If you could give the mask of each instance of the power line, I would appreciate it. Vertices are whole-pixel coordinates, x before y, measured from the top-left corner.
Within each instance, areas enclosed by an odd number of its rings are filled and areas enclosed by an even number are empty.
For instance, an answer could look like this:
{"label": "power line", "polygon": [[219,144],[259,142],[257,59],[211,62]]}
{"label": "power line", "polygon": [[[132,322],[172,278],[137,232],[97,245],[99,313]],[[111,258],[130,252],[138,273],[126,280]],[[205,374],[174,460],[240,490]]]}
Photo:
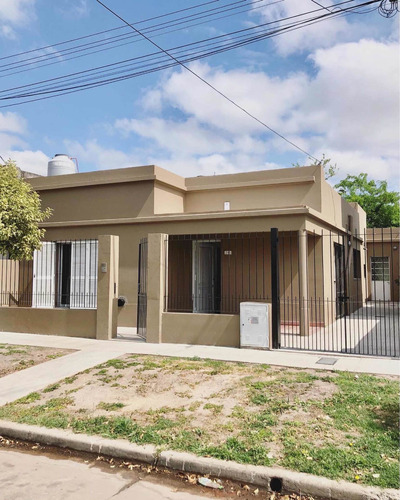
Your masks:
{"label": "power line", "polygon": [[[92,42],[75,46],[56,53],[45,54],[0,66],[0,78],[2,78],[21,73],[79,58],[113,49],[130,44],[137,43],[142,40],[136,40],[125,42],[123,40],[130,40],[139,36],[136,34],[129,34],[125,34],[99,41]],[[209,13],[202,15],[196,14],[196,19],[181,21],[185,18],[179,18],[172,21],[178,21],[158,24],[150,26],[143,30],[150,33],[162,32],[154,36],[160,36],[208,23],[208,19],[212,17],[215,21],[238,15],[259,9],[285,0],[277,0],[268,4],[254,6],[254,4],[264,2],[268,0],[255,0],[252,7],[241,5],[224,9],[219,12]],[[221,15],[218,14],[237,9],[243,9],[229,14]],[[185,24],[177,28],[168,30],[167,28],[181,25]],[[242,0],[233,3],[240,3],[247,2],[247,0]],[[64,58],[67,56],[82,53],[80,55]],[[91,50],[100,47],[108,47],[95,50]],[[206,20],[196,22],[199,18]],[[44,62],[54,60],[53,62]],[[27,69],[18,69],[23,67]],[[122,41],[125,43],[117,43]]]}
{"label": "power line", "polygon": [[[132,43],[137,43],[139,40],[125,42],[125,41],[140,36],[136,33],[132,34],[124,33],[125,34],[110,37],[105,39],[78,45],[64,49],[55,53],[43,54],[37,56],[24,59],[6,64],[0,65],[1,78],[44,67],[83,57],[108,50],[111,50]],[[178,18],[165,22],[146,27],[142,30],[151,33],[162,31],[155,37],[207,23],[207,19],[212,17],[216,20],[218,20],[252,11],[257,9],[264,8],[264,5],[254,5],[267,0],[256,0],[250,3],[253,6],[242,5],[248,0],[239,0],[234,2],[186,16]],[[218,16],[218,14],[238,9],[242,9],[240,11]],[[178,28],[165,31],[166,28],[182,25],[184,25]],[[298,16],[303,16],[319,10],[298,14]],[[311,0],[323,9],[326,8],[314,0]],[[81,53],[75,56],[64,58],[67,56]],[[205,21],[195,22],[200,19],[206,19]],[[277,2],[272,2],[266,6],[272,5]],[[106,46],[107,48],[94,49]],[[278,22],[281,20],[277,20],[273,22]],[[19,69],[24,67],[27,69]]]}
{"label": "power line", "polygon": [[309,153],[266,124],[233,100],[206,80],[167,51],[123,18],[99,0],[95,0],[112,14],[134,30],[136,32],[157,48],[164,53],[198,79],[221,96],[226,100],[273,133],[300,151],[316,161],[320,161]]}
{"label": "power line", "polygon": [[[201,40],[196,42],[192,42],[168,49],[169,51],[180,52],[185,48],[190,47],[213,47],[213,49],[207,52],[199,53],[201,58],[235,48],[286,32],[312,24],[328,17],[326,14],[284,25],[282,22],[288,20],[303,17],[304,13],[266,23],[220,35]],[[80,75],[91,74],[98,74],[109,68],[124,67],[134,61],[144,60],[145,58],[152,59],[163,51],[152,53],[120,61],[81,71],[12,88],[1,90],[0,94],[5,94],[14,90],[32,88],[48,82],[62,81],[68,81]],[[254,31],[280,22],[280,27],[273,31],[267,30],[265,31]],[[343,5],[351,2],[354,0],[348,0],[337,5]],[[255,34],[247,38],[247,34],[253,30]],[[337,12],[328,16],[333,18],[340,13]],[[195,53],[187,53],[184,55],[188,57]],[[219,45],[216,44],[221,41],[223,43]],[[317,11],[310,11],[312,13]]]}
{"label": "power line", "polygon": [[[153,32],[155,28],[159,28],[154,31],[162,30],[165,27],[189,23],[191,18],[196,18],[211,17],[220,13],[219,11],[223,12],[243,8],[243,4],[248,2],[248,0],[237,0],[234,2],[229,2],[229,3],[212,9],[208,9],[194,14],[188,15],[164,22],[149,26],[143,29],[144,30]],[[132,38],[132,34],[124,33],[124,34],[111,37],[105,39],[78,45],[74,47],[67,48],[56,53],[44,54],[1,65],[0,68],[5,68],[16,65],[21,66],[25,62],[30,64],[36,60],[56,58],[65,53],[74,53],[79,51],[73,51],[73,49],[80,49],[85,50],[85,46],[89,48],[93,46],[104,45],[128,38]],[[255,0],[255,3],[262,2],[266,0]],[[136,33],[134,37],[138,36]]]}
{"label": "power line", "polygon": [[[40,56],[41,58],[45,57],[48,59],[57,59],[56,61],[44,64],[41,64],[35,67],[30,67],[32,63],[21,64],[21,62],[15,62],[13,68],[0,69],[0,73],[10,71],[19,67],[28,66],[28,68],[17,71],[10,72],[0,75],[0,78],[2,78],[16,74],[51,65],[86,56],[87,55],[101,52],[132,43],[136,43],[140,40],[135,40],[137,41],[121,43],[105,49],[93,50],[90,52],[76,56],[61,59],[58,54],[47,55],[45,56]],[[265,23],[260,25],[249,28],[247,30],[252,30],[270,24],[279,23],[285,20],[303,16],[317,12],[324,8],[302,13],[282,19],[275,20],[269,23]],[[216,19],[220,19],[252,10],[258,9],[265,6],[257,6],[237,13],[217,17]],[[93,43],[97,43],[97,46],[107,45],[115,42],[114,40],[110,42],[106,40],[102,42],[92,42],[91,44],[85,44],[74,48],[85,47],[85,45],[89,45],[93,46]],[[159,25],[155,25],[147,28],[150,32],[158,31],[164,28],[155,28]],[[87,48],[84,48],[72,51],[73,47],[68,49],[70,54],[87,50]],[[135,33],[132,35],[123,35],[124,39],[129,38],[136,37],[139,35]],[[246,30],[240,30],[229,34],[221,35],[220,37],[226,37],[242,31],[247,31]],[[356,0],[349,0],[336,5],[343,5],[352,2]],[[180,28],[168,31],[160,34],[165,34],[180,30]],[[276,3],[285,0],[275,0],[277,1],[267,4],[266,6],[270,6]],[[206,23],[208,21],[203,21],[190,26],[195,26]],[[257,0],[251,4],[256,3],[266,1],[264,0]],[[212,14],[208,14],[207,16],[201,16],[203,17],[207,17]],[[202,43],[202,41],[198,42],[192,42],[195,43]],[[358,6],[354,6],[355,10]],[[338,10],[343,11],[343,8]],[[240,2],[247,0],[240,0]],[[120,41],[121,36],[118,37]],[[244,8],[241,5],[240,8]],[[159,34],[154,36],[160,36]],[[214,37],[215,40],[218,37]],[[209,38],[210,41],[213,38]]]}
{"label": "power line", "polygon": [[[232,33],[211,38],[197,42],[182,45],[168,50],[173,51],[182,52],[182,48],[203,45],[203,48],[209,46],[214,48],[206,52],[193,52],[185,53],[184,56],[193,60],[202,58],[229,50],[263,39],[281,34],[284,31],[290,31],[306,23],[311,24],[322,20],[326,15],[311,19],[301,21],[296,24],[285,25],[272,31],[268,30],[260,33],[255,33],[255,35],[250,37],[243,35],[232,37]],[[123,67],[129,65],[132,61],[136,61],[155,58],[157,60],[162,52],[161,51],[129,59],[115,63],[104,65],[99,67],[45,80],[1,91],[0,95],[14,90],[31,88],[32,89],[44,83],[63,80],[63,81],[74,80],[75,76],[86,74],[99,74],[104,75],[108,74],[103,70],[113,67]],[[224,38],[228,36],[231,43],[227,44],[217,45],[215,43],[205,43],[212,40]],[[23,97],[16,94],[8,94],[7,97]],[[55,87],[42,86],[41,90]],[[248,28],[237,32],[247,31],[254,28]],[[86,81],[81,79],[75,81],[79,82]],[[119,73],[110,73],[114,75]],[[59,87],[58,90],[64,90]],[[131,66],[135,67],[136,63]],[[5,99],[4,95],[1,99]]]}
{"label": "power line", "polygon": [[[26,100],[11,104],[0,106],[0,108],[6,108],[18,106],[27,103],[36,102],[49,99],[60,96],[73,94],[85,90],[99,87],[113,83],[124,81],[128,79],[145,75],[158,71],[176,66],[175,62],[171,63],[130,74],[113,79],[108,80],[75,87],[76,88],[58,90],[53,94]],[[207,53],[203,56],[190,58],[185,60],[186,63],[214,54],[212,53]],[[249,43],[253,43],[254,39],[250,41],[245,40],[244,42],[236,44],[237,47],[245,45]],[[323,21],[325,19],[318,19],[309,24],[308,25]],[[287,32],[299,29],[299,27],[287,29]],[[280,34],[278,29],[276,33],[268,36],[276,36]],[[224,51],[224,49],[220,50],[213,53],[220,53]],[[339,13],[336,15],[348,15],[348,13],[343,14]],[[230,50],[231,48],[225,49]]]}
{"label": "power line", "polygon": [[[66,44],[96,36],[115,31],[123,29],[126,29],[126,25],[124,25],[90,34],[49,45],[34,49],[2,57],[0,57],[0,60],[3,60],[31,53],[38,51],[44,50]],[[187,8],[181,9],[164,14],[153,17],[143,20],[137,21],[136,24],[140,24],[179,13],[190,10],[198,8],[202,6],[218,2],[221,0],[211,0],[206,2],[192,6]]]}
{"label": "power line", "polygon": [[[28,93],[22,94],[10,93],[0,98],[0,100],[21,99],[26,99],[17,103],[0,106],[0,108],[6,108],[72,93],[126,80],[176,66],[177,63],[174,62],[167,64],[163,62],[156,66],[152,63],[139,65],[135,63],[123,71],[116,71],[111,73],[104,71],[98,71],[98,68],[60,77],[14,88],[31,88],[32,90]],[[204,51],[191,52],[183,54],[180,61],[187,63],[217,54],[271,37],[278,36],[284,32],[288,32],[323,21],[328,17],[335,17],[347,15],[352,11],[347,12],[342,10],[329,14],[325,14],[312,19],[301,20],[296,23],[287,25],[276,29],[272,31],[263,32],[251,37],[240,36],[235,38],[238,40],[228,45],[223,45],[207,44],[215,47],[212,50]],[[156,61],[163,57],[160,52],[125,60],[126,64],[115,63],[110,65],[105,65],[100,68],[108,68],[112,66],[117,66],[121,67],[129,65],[131,61],[145,61],[152,58]],[[75,80],[73,75],[77,75],[90,72],[99,74],[101,78],[112,75],[124,75],[104,80],[84,79],[80,78]],[[40,83],[46,83],[51,81],[62,80],[64,77],[64,81],[72,80],[69,87],[65,87],[44,85],[35,89]],[[197,41],[180,47],[197,45]],[[137,70],[133,73],[125,74],[134,68]],[[0,93],[10,92],[14,89],[8,89]],[[40,96],[34,99],[27,99],[28,97]],[[82,83],[89,81],[86,85]],[[366,2],[370,4],[374,2]],[[200,42],[203,43],[208,40]],[[177,54],[181,52],[180,49]]]}

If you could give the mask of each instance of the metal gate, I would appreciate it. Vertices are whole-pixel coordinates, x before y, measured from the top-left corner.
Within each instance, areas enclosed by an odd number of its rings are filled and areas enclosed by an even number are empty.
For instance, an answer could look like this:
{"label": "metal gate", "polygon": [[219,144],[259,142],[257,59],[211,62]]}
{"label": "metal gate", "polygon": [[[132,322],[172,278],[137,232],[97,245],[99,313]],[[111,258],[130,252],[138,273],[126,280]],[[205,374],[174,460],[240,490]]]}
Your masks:
{"label": "metal gate", "polygon": [[146,237],[140,240],[139,248],[138,271],[138,290],[137,313],[137,334],[144,339],[146,339],[147,323],[147,277],[148,255],[148,241]]}
{"label": "metal gate", "polygon": [[272,304],[273,346],[288,349],[377,356],[400,357],[399,280],[399,254],[400,232],[398,228],[380,229],[367,229],[363,234],[325,231],[315,232],[275,232],[275,240],[271,240],[271,248],[277,250],[271,252]]}

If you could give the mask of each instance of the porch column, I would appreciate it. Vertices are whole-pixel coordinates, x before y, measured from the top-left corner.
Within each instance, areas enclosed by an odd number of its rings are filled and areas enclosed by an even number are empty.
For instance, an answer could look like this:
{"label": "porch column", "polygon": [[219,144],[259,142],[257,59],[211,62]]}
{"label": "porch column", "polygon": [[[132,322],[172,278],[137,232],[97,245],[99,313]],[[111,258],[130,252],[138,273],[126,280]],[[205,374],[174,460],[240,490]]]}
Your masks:
{"label": "porch column", "polygon": [[98,238],[98,275],[97,298],[97,316],[96,339],[109,340],[117,336],[118,295],[119,261],[119,237],[110,235],[100,235]]}
{"label": "porch column", "polygon": [[147,281],[147,314],[146,337],[146,341],[150,343],[162,343],[162,315],[164,308],[165,280],[166,263],[165,254],[165,242],[168,235],[158,233],[148,235],[148,258]]}
{"label": "porch column", "polygon": [[308,292],[308,238],[306,229],[299,231],[299,275],[300,285],[299,289],[300,295],[299,299],[300,309],[300,335],[305,336],[309,335],[309,315]]}

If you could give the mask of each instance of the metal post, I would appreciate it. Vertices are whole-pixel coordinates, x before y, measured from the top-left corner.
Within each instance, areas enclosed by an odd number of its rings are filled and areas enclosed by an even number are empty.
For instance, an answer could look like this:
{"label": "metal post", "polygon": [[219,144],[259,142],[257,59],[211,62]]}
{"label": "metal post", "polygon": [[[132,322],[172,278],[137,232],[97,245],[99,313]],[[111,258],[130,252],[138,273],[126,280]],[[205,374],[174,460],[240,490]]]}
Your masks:
{"label": "metal post", "polygon": [[271,228],[271,279],[272,301],[272,348],[279,349],[281,344],[280,321],[280,301],[279,278],[279,263],[278,230],[277,228]]}

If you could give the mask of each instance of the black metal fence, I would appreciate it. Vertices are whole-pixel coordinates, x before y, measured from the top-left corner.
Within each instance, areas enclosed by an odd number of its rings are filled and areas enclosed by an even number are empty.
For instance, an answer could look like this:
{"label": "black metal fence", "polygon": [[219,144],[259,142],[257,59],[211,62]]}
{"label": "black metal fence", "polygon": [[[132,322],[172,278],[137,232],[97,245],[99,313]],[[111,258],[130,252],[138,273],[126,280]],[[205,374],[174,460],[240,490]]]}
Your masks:
{"label": "black metal fence", "polygon": [[268,302],[273,304],[274,347],[293,349],[373,355],[396,356],[400,355],[399,326],[399,228],[367,230],[360,234],[353,230],[349,221],[348,230],[343,232],[323,231],[294,231],[278,232],[275,244],[271,232],[253,233],[182,235],[168,236],[168,274],[165,298],[165,310],[172,312],[186,312],[216,314],[239,314],[241,302]]}
{"label": "black metal fence", "polygon": [[267,302],[271,301],[270,264],[270,233],[264,233],[204,234],[192,235],[170,235],[168,242],[168,280],[165,299],[166,310],[172,312],[217,313],[228,314],[239,314],[241,302],[250,301]]}
{"label": "black metal fence", "polygon": [[43,242],[41,249],[34,252],[33,260],[27,261],[13,261],[2,255],[0,261],[0,306],[15,307],[92,309],[97,307],[98,255],[98,240],[91,239],[89,240],[76,240]]}
{"label": "black metal fence", "polygon": [[[282,348],[367,355],[398,357],[400,353],[399,290],[399,229],[367,229],[363,234],[326,232],[302,234],[279,233],[279,243],[281,260],[279,268],[281,292],[279,301],[281,317],[280,344]],[[300,259],[302,244],[307,252],[307,259]],[[293,264],[293,258],[287,254],[297,254],[297,263]],[[296,277],[296,267],[299,271]]]}

